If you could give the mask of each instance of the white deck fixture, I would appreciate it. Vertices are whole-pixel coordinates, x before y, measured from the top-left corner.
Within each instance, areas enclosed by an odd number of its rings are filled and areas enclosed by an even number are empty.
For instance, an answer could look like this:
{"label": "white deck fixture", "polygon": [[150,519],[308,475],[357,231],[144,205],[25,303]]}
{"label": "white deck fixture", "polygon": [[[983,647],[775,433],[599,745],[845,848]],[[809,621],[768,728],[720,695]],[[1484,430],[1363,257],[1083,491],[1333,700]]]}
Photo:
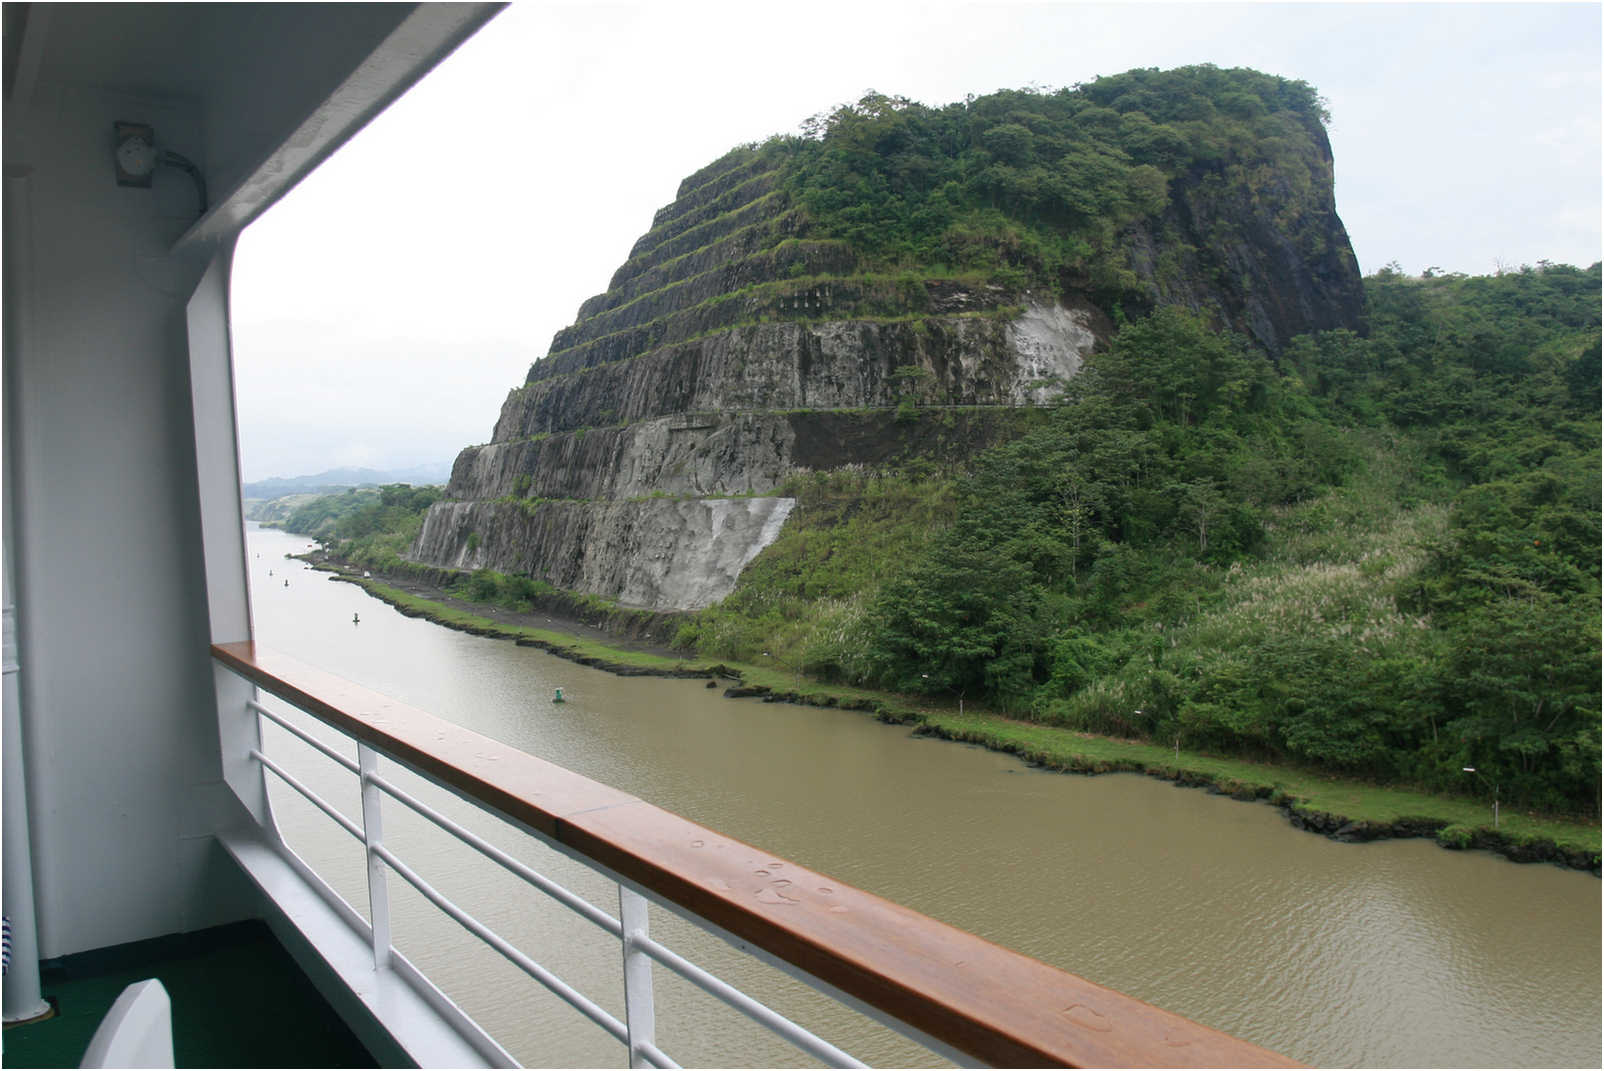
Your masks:
{"label": "white deck fixture", "polygon": [[85,1068],[175,1068],[170,998],[159,980],[151,979],[127,986],[104,1017],[92,1038],[80,1066]]}

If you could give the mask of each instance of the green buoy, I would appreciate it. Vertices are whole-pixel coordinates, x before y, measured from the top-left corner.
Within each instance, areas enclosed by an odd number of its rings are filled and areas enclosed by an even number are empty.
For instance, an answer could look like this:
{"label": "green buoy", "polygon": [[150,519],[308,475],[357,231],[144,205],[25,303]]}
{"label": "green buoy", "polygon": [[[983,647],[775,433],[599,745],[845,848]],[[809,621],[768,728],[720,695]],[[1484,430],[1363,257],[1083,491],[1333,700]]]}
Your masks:
{"label": "green buoy", "polygon": [[554,703],[564,703],[565,701],[562,687],[559,687],[555,689]]}

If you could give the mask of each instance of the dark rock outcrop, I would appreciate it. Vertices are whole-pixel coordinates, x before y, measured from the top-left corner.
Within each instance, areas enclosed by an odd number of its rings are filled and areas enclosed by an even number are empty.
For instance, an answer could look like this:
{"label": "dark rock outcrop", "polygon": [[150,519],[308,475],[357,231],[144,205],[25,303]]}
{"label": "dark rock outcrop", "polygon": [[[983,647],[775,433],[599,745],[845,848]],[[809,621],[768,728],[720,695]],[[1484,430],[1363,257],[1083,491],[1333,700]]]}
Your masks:
{"label": "dark rock outcrop", "polygon": [[[1278,355],[1292,336],[1313,331],[1363,327],[1364,289],[1351,244],[1335,210],[1330,146],[1322,130],[1302,164],[1304,174],[1272,174],[1256,186],[1226,182],[1218,170],[1197,170],[1172,183],[1170,204],[1155,222],[1133,227],[1125,235],[1132,269],[1141,281],[1150,307],[1180,304],[1246,336],[1272,355]],[[1183,250],[1166,260],[1165,252]]]}

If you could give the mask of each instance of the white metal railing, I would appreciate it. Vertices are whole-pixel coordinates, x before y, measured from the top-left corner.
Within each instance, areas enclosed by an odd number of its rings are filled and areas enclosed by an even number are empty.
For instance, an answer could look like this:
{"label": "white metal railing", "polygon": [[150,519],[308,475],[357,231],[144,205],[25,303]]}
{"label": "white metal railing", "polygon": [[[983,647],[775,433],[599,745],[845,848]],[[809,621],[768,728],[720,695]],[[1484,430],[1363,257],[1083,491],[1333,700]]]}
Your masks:
{"label": "white metal railing", "polygon": [[[219,834],[227,848],[305,938],[313,943],[393,1040],[418,1062],[512,1064],[512,1058],[393,946],[389,878],[397,875],[440,911],[626,1047],[630,1067],[676,1066],[658,1045],[651,968],[658,965],[821,1062],[834,1066],[863,1066],[853,1057],[652,938],[647,923],[649,901],[839,1003],[960,1064],[1100,1066],[1288,1066],[1286,1058],[1004,948],[790,861],[782,860],[603,784],[243,640],[211,647],[217,665],[355,743],[355,760],[219,679],[225,775],[264,836]],[[619,942],[624,1018],[614,1015],[459,906],[409,866],[385,839],[384,798],[423,818]],[[302,796],[363,846],[371,923],[281,840],[262,790],[268,773]],[[380,755],[600,876],[619,890],[616,917],[470,831],[378,770]],[[358,779],[361,818],[346,815],[261,749],[262,719],[281,727]],[[396,1018],[395,1002],[408,1002],[435,1027],[408,1032],[411,1014]],[[753,889],[751,878],[784,866],[787,877]],[[328,909],[305,906],[308,895]]]}
{"label": "white metal railing", "polygon": [[[649,937],[647,898],[569,850],[563,852],[616,883],[620,904],[617,918],[483,839],[381,774],[377,767],[380,751],[358,740],[356,762],[257,701],[249,700],[247,709],[293,735],[361,780],[361,822],[345,814],[259,748],[251,748],[251,758],[318,809],[365,848],[374,967],[384,969],[393,955],[387,873],[395,873],[442,912],[626,1047],[631,1067],[673,1068],[681,1066],[657,1047],[651,965],[654,961],[829,1067],[866,1067],[864,1063]],[[523,881],[527,885],[621,941],[626,1016],[623,1022],[444,895],[387,847],[383,839],[382,800],[387,795]]]}

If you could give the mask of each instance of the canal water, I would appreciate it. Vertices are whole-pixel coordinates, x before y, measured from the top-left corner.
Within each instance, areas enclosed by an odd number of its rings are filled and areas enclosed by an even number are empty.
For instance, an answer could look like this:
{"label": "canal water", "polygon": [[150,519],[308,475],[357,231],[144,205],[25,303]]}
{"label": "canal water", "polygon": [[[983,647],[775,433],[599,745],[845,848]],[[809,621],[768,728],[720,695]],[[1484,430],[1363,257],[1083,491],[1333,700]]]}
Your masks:
{"label": "canal water", "polygon": [[[1371,1066],[1600,1066],[1600,880],[1547,865],[1518,865],[1484,852],[1454,853],[1420,840],[1348,845],[1292,829],[1277,810],[1133,775],[1082,777],[1034,771],[1008,755],[919,738],[856,713],[725,698],[699,681],[612,677],[535,651],[406,618],[363,592],[283,557],[305,541],[252,526],[249,538],[253,612],[258,642],[620,789],[717,830],[1095,981],[1311,1064]],[[624,1048],[392,878],[395,943],[527,1066],[623,1066]],[[386,805],[386,838],[401,856],[458,903],[619,1017],[624,1013],[617,942],[402,809]],[[939,1058],[654,907],[651,934],[873,1065],[926,1066]],[[807,1066],[806,1058],[659,967],[654,970],[659,1046],[686,1066]],[[290,843],[366,915],[360,845],[290,790],[273,790],[274,812]],[[415,779],[431,802],[616,915],[616,890],[578,865]],[[350,815],[360,815],[354,779],[275,727],[266,728],[268,754],[283,757]]]}

